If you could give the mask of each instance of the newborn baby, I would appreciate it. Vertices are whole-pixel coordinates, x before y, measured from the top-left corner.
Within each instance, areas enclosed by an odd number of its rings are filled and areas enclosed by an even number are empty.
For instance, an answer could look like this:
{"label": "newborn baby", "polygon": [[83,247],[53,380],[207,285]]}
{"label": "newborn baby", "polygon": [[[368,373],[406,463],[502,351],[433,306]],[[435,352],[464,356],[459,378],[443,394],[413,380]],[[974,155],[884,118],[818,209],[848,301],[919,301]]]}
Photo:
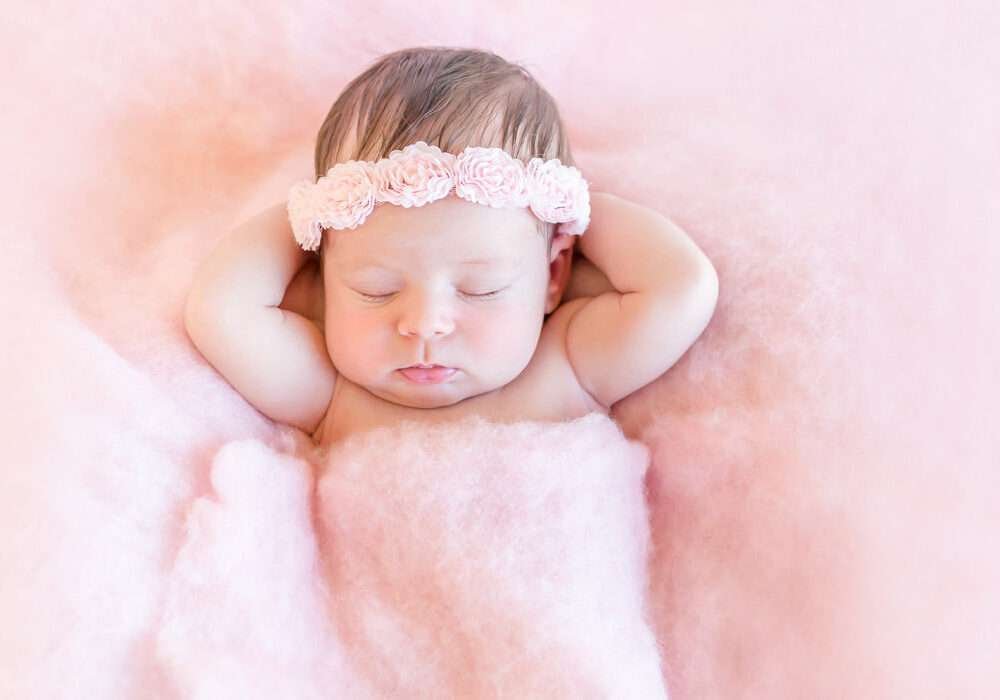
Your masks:
{"label": "newborn baby", "polygon": [[[311,437],[321,470],[275,454],[255,440],[237,441],[221,449],[209,476],[215,496],[198,500],[171,590],[170,623],[160,640],[178,686],[188,691],[243,683],[256,691],[302,680],[302,696],[336,690],[351,697],[428,694],[438,697],[666,697],[645,599],[649,530],[643,489],[649,451],[628,441],[607,414],[614,403],[651,382],[673,365],[702,333],[714,310],[719,286],[712,265],[689,237],[663,215],[608,193],[592,193],[575,166],[555,104],[524,70],[484,51],[419,47],[389,54],[353,81],[335,103],[316,138],[315,180],[293,184],[287,199],[236,227],[213,251],[196,275],[185,309],[185,328],[202,355],[260,412]],[[220,680],[201,661],[223,657],[235,672]],[[374,683],[367,694],[351,683],[347,669]],[[289,601],[282,614],[257,615],[273,601]]]}
{"label": "newborn baby", "polygon": [[[197,275],[185,311],[186,330],[202,354],[253,405],[272,419],[304,430],[320,446],[329,446],[348,435],[406,421],[448,422],[474,414],[495,422],[562,421],[601,411],[657,378],[678,360],[703,331],[716,307],[717,279],[707,256],[666,216],[607,193],[590,193],[576,170],[552,98],[508,65],[460,64],[476,80],[459,86],[446,62],[418,67],[391,55],[354,81],[331,109],[316,144],[317,184],[305,183],[283,202],[244,222],[219,244]],[[472,104],[492,104],[491,110],[470,112],[453,90],[481,91]],[[573,280],[573,251],[578,234],[587,276]],[[531,106],[512,121],[511,89]],[[384,115],[405,113],[413,127],[404,134]],[[499,126],[501,119],[533,136],[514,141]],[[423,99],[428,94],[440,95],[440,103]]]}

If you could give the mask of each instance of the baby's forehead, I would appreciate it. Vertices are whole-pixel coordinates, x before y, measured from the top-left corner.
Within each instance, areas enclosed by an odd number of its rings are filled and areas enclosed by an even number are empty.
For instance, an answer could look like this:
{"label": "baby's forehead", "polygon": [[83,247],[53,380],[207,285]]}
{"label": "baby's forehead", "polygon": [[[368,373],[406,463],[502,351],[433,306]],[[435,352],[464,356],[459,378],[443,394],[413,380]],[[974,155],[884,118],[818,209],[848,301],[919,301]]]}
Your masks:
{"label": "baby's forehead", "polygon": [[437,242],[441,239],[450,239],[457,244],[490,245],[515,241],[528,236],[538,230],[537,220],[526,207],[495,207],[473,203],[450,195],[444,198],[422,206],[407,207],[379,204],[358,230],[370,239],[395,240],[405,243],[411,240]]}
{"label": "baby's forehead", "polygon": [[352,270],[367,267],[388,267],[451,266],[475,269],[509,268],[522,265],[544,246],[538,237],[506,231],[485,235],[481,232],[470,232],[465,235],[444,234],[440,235],[412,231],[395,235],[356,235],[350,240],[340,235],[332,251],[328,248],[324,253],[330,252],[326,261],[341,270]]}
{"label": "baby's forehead", "polygon": [[448,253],[433,249],[421,250],[416,246],[403,251],[374,250],[339,256],[333,262],[333,266],[342,271],[347,272],[370,270],[405,270],[425,268],[450,268],[461,271],[485,271],[514,269],[522,266],[528,258],[528,250],[520,251],[511,249],[500,251],[491,249],[475,250],[466,248]]}

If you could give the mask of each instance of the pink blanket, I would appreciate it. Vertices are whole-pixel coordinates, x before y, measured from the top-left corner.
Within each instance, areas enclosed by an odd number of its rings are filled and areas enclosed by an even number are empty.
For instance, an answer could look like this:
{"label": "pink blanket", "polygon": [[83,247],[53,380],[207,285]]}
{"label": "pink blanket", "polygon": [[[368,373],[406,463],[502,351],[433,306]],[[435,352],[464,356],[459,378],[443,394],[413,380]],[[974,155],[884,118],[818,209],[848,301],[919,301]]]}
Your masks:
{"label": "pink blanket", "polygon": [[210,494],[197,499],[189,509],[180,553],[168,576],[164,615],[155,632],[155,651],[171,684],[185,697],[426,697],[666,698],[647,602],[648,519],[643,490],[649,450],[625,439],[612,421],[597,413],[567,423],[492,425],[477,420],[429,429],[413,424],[358,436],[312,465],[252,440],[228,442],[212,461]]}
{"label": "pink blanket", "polygon": [[[249,686],[271,697],[305,696],[329,677],[389,683],[396,665],[365,667],[364,640],[423,639],[432,609],[442,624],[437,656],[414,646],[399,669],[418,658],[448,683],[458,657],[489,666],[506,630],[542,658],[565,653],[579,681],[613,682],[610,666],[580,655],[603,647],[640,665],[652,657],[638,610],[638,571],[611,570],[608,557],[640,552],[641,529],[595,532],[590,569],[576,543],[582,523],[548,518],[545,538],[490,561],[488,551],[430,550],[406,525],[408,492],[391,518],[337,518],[364,508],[365,481],[310,481],[305,461],[277,456],[287,436],[247,404],[190,345],[181,325],[182,303],[197,264],[232,226],[284,197],[291,182],[310,176],[315,133],[338,91],[379,54],[406,46],[438,43],[491,49],[531,69],[558,101],[577,160],[594,186],[656,208],[685,228],[713,261],[720,276],[719,308],[702,338],[663,377],[613,408],[624,434],[648,446],[649,618],[671,700],[711,698],[1000,698],[1000,509],[999,364],[1000,174],[1000,13],[993,1],[871,3],[717,2],[557,3],[426,3],[398,2],[118,3],[68,2],[6,4],[0,10],[4,105],[0,112],[0,692],[0,698],[164,699],[245,696]],[[591,571],[605,596],[569,581],[577,613],[563,628],[522,615],[545,591],[504,587],[511,574],[559,544],[574,577]],[[621,528],[640,512],[623,482],[591,518]],[[504,605],[490,608],[463,576],[486,576],[478,566],[494,565]],[[559,475],[566,462],[541,462],[526,441],[503,466]],[[389,546],[374,529],[383,526],[416,548],[358,558],[360,537]],[[540,493],[590,495],[587,482],[532,482]],[[444,511],[440,500],[423,502],[428,529],[468,511]],[[379,576],[420,576],[395,600]],[[514,499],[510,504],[552,513],[558,503]],[[474,531],[438,545],[472,548]],[[511,655],[530,683],[541,669]],[[596,627],[598,604],[620,606]],[[585,624],[592,637],[557,636]],[[535,579],[555,572],[538,562]],[[390,553],[399,567],[378,568]]]}

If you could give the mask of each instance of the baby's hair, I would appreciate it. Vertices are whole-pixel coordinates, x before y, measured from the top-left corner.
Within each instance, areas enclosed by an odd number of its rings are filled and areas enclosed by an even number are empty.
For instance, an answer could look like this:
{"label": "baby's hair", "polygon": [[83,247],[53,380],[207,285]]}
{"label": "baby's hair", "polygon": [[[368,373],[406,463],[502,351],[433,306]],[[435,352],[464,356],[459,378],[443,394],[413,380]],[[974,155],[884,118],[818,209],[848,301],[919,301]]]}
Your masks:
{"label": "baby's hair", "polygon": [[[532,157],[559,158],[563,165],[576,166],[555,100],[524,67],[484,50],[443,47],[417,47],[404,49],[384,55],[347,85],[334,103],[319,130],[316,141],[315,168],[317,180],[336,164],[350,160],[376,161],[392,152],[420,140],[457,155],[467,146],[500,147],[526,165]],[[538,221],[538,231],[545,239],[548,252],[555,224]],[[323,238],[319,252],[322,265]]]}

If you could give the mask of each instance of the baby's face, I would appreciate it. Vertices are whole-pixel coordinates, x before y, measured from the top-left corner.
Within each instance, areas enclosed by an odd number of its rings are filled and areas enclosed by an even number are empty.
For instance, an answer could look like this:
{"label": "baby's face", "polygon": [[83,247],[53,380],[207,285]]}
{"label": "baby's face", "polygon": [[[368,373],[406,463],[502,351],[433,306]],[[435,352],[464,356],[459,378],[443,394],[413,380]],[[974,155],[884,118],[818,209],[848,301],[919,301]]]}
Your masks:
{"label": "baby's face", "polygon": [[[377,205],[364,224],[353,230],[327,230],[324,251],[325,334],[329,356],[341,375],[387,401],[416,408],[444,407],[506,385],[522,372],[534,355],[546,312],[546,292],[549,286],[549,255],[530,209],[499,209],[471,203],[452,195],[427,205],[408,208],[385,204]],[[420,363],[457,368],[450,380],[436,384],[415,384],[397,370]]]}

